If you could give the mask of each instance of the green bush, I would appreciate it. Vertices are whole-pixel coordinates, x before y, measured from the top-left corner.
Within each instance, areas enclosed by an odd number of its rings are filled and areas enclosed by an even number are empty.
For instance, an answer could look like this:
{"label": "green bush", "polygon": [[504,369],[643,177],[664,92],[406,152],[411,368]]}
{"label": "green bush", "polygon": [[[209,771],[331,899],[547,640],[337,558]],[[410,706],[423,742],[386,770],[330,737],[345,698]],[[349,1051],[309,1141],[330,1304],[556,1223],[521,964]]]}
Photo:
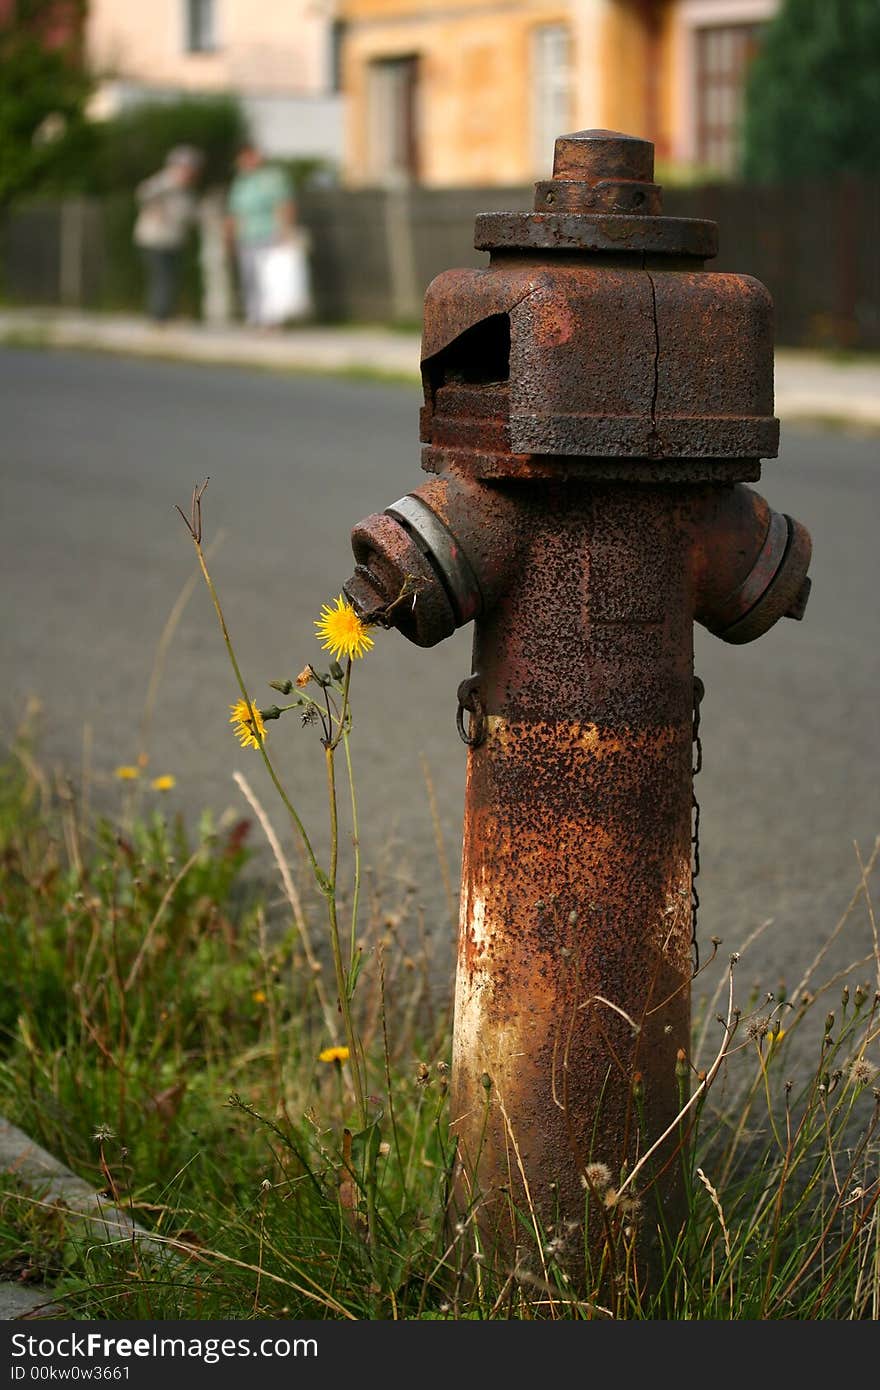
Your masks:
{"label": "green bush", "polygon": [[748,177],[769,181],[858,172],[876,175],[880,160],[880,6],[876,0],[785,0],[766,30],[762,46],[749,72],[744,123],[744,171]]}
{"label": "green bush", "polygon": [[84,171],[83,192],[116,193],[128,191],[161,168],[170,149],[178,144],[192,144],[200,150],[204,159],[202,186],[225,185],[231,177],[237,148],[247,136],[247,124],[239,102],[229,95],[144,104],[126,111],[96,127],[97,138],[90,168]]}

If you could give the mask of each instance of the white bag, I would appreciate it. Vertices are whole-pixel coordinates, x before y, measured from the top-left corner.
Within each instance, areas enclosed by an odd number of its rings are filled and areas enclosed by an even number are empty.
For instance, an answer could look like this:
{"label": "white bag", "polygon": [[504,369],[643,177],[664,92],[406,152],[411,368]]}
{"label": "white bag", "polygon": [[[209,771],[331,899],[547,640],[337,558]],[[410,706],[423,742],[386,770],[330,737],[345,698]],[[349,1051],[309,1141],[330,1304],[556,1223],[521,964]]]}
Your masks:
{"label": "white bag", "polygon": [[256,266],[259,287],[260,323],[266,326],[280,325],[291,319],[306,317],[311,311],[306,233],[296,230],[284,241],[259,252]]}

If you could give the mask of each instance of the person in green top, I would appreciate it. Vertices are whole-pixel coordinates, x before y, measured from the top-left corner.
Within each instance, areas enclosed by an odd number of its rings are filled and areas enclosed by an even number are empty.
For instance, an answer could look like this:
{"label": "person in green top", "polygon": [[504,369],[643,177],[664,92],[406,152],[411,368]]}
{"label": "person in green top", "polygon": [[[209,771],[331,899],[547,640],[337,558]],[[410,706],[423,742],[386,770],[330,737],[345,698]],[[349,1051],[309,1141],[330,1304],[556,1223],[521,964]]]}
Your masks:
{"label": "person in green top", "polygon": [[266,161],[260,150],[249,141],[239,149],[236,159],[236,173],[229,191],[227,233],[238,259],[239,280],[245,319],[249,325],[262,326],[266,322],[261,303],[259,267],[261,254],[287,239],[293,231],[296,219],[293,192],[288,176],[281,168]]}

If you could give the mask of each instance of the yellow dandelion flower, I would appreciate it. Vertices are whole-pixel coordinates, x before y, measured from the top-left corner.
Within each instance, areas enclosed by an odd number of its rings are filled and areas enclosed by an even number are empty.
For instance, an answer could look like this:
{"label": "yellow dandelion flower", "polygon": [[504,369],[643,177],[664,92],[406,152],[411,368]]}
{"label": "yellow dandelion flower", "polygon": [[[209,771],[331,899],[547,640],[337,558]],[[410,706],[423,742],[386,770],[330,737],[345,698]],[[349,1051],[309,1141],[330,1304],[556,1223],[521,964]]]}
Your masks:
{"label": "yellow dandelion flower", "polygon": [[252,994],[252,999],[254,1003],[261,1004],[265,1004],[267,1001],[266,993],[261,989],[257,989]]}
{"label": "yellow dandelion flower", "polygon": [[362,657],[374,644],[365,624],[341,593],[332,606],[324,605],[319,619],[315,621],[318,637],[321,641],[323,649],[330,651],[336,659],[342,656],[353,658]]}
{"label": "yellow dandelion flower", "polygon": [[230,722],[236,726],[234,732],[243,748],[250,746],[259,749],[260,744],[255,734],[255,729],[261,740],[265,740],[265,726],[259,710],[253,702],[250,709],[247,701],[240,699],[234,704],[230,706],[231,715]]}
{"label": "yellow dandelion flower", "polygon": [[171,774],[163,774],[153,779],[151,785],[153,789],[161,792],[170,791],[176,784],[176,778]]}
{"label": "yellow dandelion flower", "polygon": [[138,779],[140,775],[140,770],[137,766],[131,765],[121,765],[116,768],[114,774],[117,779],[125,781],[134,780]]}
{"label": "yellow dandelion flower", "polygon": [[341,1063],[347,1061],[350,1055],[349,1047],[344,1046],[333,1046],[325,1049],[319,1053],[318,1060],[324,1063],[336,1062]]}

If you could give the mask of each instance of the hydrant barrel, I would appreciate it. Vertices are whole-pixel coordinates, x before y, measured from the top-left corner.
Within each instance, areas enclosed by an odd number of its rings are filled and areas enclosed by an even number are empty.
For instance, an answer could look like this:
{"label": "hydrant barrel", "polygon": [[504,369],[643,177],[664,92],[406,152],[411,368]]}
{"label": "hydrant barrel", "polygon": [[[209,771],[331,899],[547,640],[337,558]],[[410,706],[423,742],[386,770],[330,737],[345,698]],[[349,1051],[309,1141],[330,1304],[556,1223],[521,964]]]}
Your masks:
{"label": "hydrant barrel", "polygon": [[487,714],[485,739],[468,754],[453,1066],[453,1120],[463,1168],[458,1201],[477,1206],[482,1226],[514,1238],[510,1209],[537,1212],[542,1223],[583,1217],[585,1172],[596,1161],[618,1176],[675,1119],[675,1055],[688,1048],[691,953],[691,782],[694,693],[692,666],[692,584],[687,536],[669,489],[562,484],[531,498],[532,538],[503,601],[477,626],[474,661]]}

